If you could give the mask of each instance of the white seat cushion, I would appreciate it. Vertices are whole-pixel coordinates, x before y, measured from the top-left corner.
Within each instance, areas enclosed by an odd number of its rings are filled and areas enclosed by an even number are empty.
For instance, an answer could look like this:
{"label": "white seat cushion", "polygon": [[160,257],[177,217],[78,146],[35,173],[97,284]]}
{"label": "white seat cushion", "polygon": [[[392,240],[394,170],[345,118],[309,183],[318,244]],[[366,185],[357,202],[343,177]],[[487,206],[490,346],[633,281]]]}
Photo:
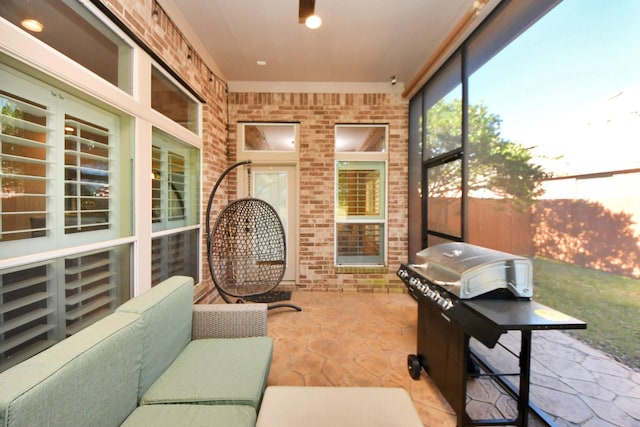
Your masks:
{"label": "white seat cushion", "polygon": [[267,388],[259,414],[256,427],[327,427],[352,427],[356,426],[379,427],[424,427],[407,392],[401,388],[365,387],[304,387],[272,386]]}

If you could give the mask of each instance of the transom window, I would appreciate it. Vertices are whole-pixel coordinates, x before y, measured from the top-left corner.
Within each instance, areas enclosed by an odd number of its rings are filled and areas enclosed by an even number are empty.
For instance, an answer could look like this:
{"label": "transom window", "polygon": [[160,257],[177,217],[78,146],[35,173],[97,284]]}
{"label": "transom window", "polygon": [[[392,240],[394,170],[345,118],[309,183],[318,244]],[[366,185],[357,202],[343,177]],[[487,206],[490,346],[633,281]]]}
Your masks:
{"label": "transom window", "polygon": [[158,68],[152,65],[151,78],[151,105],[153,109],[164,115],[194,133],[198,133],[199,129],[199,113],[200,109],[199,104],[168,76]]}
{"label": "transom window", "polygon": [[238,154],[238,160],[255,160],[280,163],[284,161],[293,162],[298,160],[299,144],[299,123],[259,122],[251,123],[239,123],[237,144]]}
{"label": "transom window", "polygon": [[[79,2],[51,0],[26,1],[22,0],[3,0],[0,9],[0,16],[57,50],[107,81],[128,93],[132,93],[132,48],[118,35],[92,14]],[[29,20],[30,25],[24,23]]]}
{"label": "transom window", "polygon": [[284,151],[286,152],[295,151],[296,147],[296,140],[295,129],[292,124],[264,123],[266,124],[244,124],[244,138],[243,149],[246,151]]}

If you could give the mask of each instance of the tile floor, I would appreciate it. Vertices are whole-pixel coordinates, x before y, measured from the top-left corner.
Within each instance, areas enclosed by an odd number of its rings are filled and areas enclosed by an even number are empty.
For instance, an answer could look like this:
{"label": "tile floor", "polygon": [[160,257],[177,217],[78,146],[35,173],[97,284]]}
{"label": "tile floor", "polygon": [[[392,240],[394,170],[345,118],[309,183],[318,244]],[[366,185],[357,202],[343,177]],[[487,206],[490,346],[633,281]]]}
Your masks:
{"label": "tile floor", "polygon": [[379,294],[361,294],[351,295],[338,293],[295,292],[291,302],[300,306],[303,311],[297,312],[289,309],[270,310],[268,320],[268,333],[274,340],[274,354],[268,385],[329,386],[377,386],[402,387],[408,391],[424,424],[428,426],[455,426],[455,415],[442,396],[426,376],[420,381],[413,381],[407,372],[407,355],[416,352],[416,336],[417,310],[415,301],[409,295]]}
{"label": "tile floor", "polygon": [[[417,352],[417,303],[407,294],[354,294],[315,292],[293,292],[292,303],[302,307],[301,313],[288,308],[269,310],[268,333],[274,340],[274,356],[268,385],[325,386],[376,386],[401,387],[407,390],[425,426],[433,427],[456,426],[456,418],[448,404],[424,372],[419,381],[411,380],[407,368],[407,355]],[[557,331],[546,338],[548,331],[534,335],[532,361],[532,396],[558,426],[615,426],[640,427],[640,373],[634,372],[599,353]],[[474,418],[501,418],[513,414],[513,399],[494,387],[492,381],[470,381],[467,409]],[[603,390],[599,385],[603,382],[612,388],[615,383],[623,385],[622,391]],[[544,425],[531,416],[528,425],[535,427]],[[518,341],[505,335],[507,343]],[[565,352],[559,357],[553,357],[560,352]],[[502,363],[499,353],[497,363]]]}

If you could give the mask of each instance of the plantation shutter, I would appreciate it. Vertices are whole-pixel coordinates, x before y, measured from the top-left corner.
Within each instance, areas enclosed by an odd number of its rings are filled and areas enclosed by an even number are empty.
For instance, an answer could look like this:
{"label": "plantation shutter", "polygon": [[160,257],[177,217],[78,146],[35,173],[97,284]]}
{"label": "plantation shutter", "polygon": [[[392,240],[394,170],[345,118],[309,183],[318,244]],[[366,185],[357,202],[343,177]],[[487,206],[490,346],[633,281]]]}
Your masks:
{"label": "plantation shutter", "polygon": [[154,129],[151,161],[152,185],[151,207],[152,213],[152,229],[154,233],[151,249],[151,281],[153,286],[172,275],[188,275],[198,280],[201,240],[198,226],[199,214],[199,150],[157,129]]}
{"label": "plantation shutter", "polygon": [[152,284],[154,285],[171,276],[185,274],[185,265],[189,265],[189,258],[193,256],[190,252],[191,247],[187,243],[190,232],[184,232],[166,235],[152,240]]}
{"label": "plantation shutter", "polygon": [[168,156],[168,217],[169,221],[184,220],[185,218],[185,160],[184,156],[169,151]]}
{"label": "plantation shutter", "polygon": [[186,217],[186,211],[185,206],[186,194],[185,157],[177,153],[169,151],[158,146],[153,146],[152,151],[152,223],[164,223],[165,221],[184,221]]}
{"label": "plantation shutter", "polygon": [[[20,362],[113,312],[119,303],[117,254],[114,249],[105,249],[10,270],[0,276],[0,371]],[[58,308],[64,299],[64,312],[59,315]],[[65,273],[60,276],[55,272],[61,270]]]}
{"label": "plantation shutter", "polygon": [[152,286],[160,282],[164,279],[166,273],[163,264],[163,255],[162,238],[156,238],[152,240],[151,255],[152,270],[151,275],[152,275],[151,280]]}
{"label": "plantation shutter", "polygon": [[0,276],[0,351],[0,372],[34,355],[55,343],[58,336],[56,317],[56,294],[53,282],[51,263],[49,262],[26,268],[10,270]]}
{"label": "plantation shutter", "polygon": [[346,217],[357,217],[370,216],[379,217],[381,213],[380,206],[380,201],[381,171],[377,170],[340,170],[339,175],[338,184],[340,188],[339,193],[343,195]]}
{"label": "plantation shutter", "polygon": [[110,156],[111,148],[109,144],[110,136],[107,129],[71,116],[65,115],[65,234],[105,229],[110,227],[110,188],[111,178]]}
{"label": "plantation shutter", "polygon": [[[154,145],[152,151],[152,222],[164,227],[167,222],[183,221],[185,217],[185,157],[181,155]],[[152,239],[152,284],[156,284],[167,278],[177,274],[184,274],[188,248],[185,243],[185,233],[178,233],[166,235]]]}
{"label": "plantation shutter", "polygon": [[66,331],[69,336],[94,322],[104,317],[114,310],[118,300],[115,271],[117,271],[111,250],[106,250],[65,258],[65,279]]}
{"label": "plantation shutter", "polygon": [[152,223],[157,223],[162,222],[162,193],[161,178],[163,175],[163,170],[162,149],[155,145],[152,148]]}
{"label": "plantation shutter", "polygon": [[343,161],[338,163],[337,178],[336,246],[336,256],[337,264],[380,264],[384,262],[385,196],[385,162],[378,162]]}
{"label": "plantation shutter", "polygon": [[1,162],[0,185],[1,183],[0,200],[1,213],[0,220],[0,241],[20,240],[43,236],[50,230],[50,205],[48,201],[51,196],[48,173],[50,158],[50,134],[51,130],[48,126],[52,115],[45,106],[0,91],[0,99],[2,126],[0,158]]}

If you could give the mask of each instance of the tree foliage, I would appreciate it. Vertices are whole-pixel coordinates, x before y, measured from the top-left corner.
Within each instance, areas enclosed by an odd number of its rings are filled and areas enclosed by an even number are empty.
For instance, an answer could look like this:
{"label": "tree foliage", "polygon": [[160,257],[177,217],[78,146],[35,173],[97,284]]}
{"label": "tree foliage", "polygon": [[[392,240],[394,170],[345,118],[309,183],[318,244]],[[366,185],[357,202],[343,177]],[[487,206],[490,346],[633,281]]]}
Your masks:
{"label": "tree foliage", "polygon": [[[543,180],[549,176],[542,166],[535,164],[529,149],[518,143],[501,137],[501,118],[497,115],[489,112],[484,104],[469,105],[468,120],[469,133],[468,138],[468,186],[470,195],[508,199],[512,199],[520,208],[530,206],[544,191],[541,185]],[[461,146],[462,114],[462,102],[458,99],[445,100],[443,99],[429,109],[427,115],[427,123],[426,148],[431,158],[451,151]],[[457,197],[460,193],[460,163],[453,162],[443,165],[435,170],[429,177],[429,194],[435,197]]]}

